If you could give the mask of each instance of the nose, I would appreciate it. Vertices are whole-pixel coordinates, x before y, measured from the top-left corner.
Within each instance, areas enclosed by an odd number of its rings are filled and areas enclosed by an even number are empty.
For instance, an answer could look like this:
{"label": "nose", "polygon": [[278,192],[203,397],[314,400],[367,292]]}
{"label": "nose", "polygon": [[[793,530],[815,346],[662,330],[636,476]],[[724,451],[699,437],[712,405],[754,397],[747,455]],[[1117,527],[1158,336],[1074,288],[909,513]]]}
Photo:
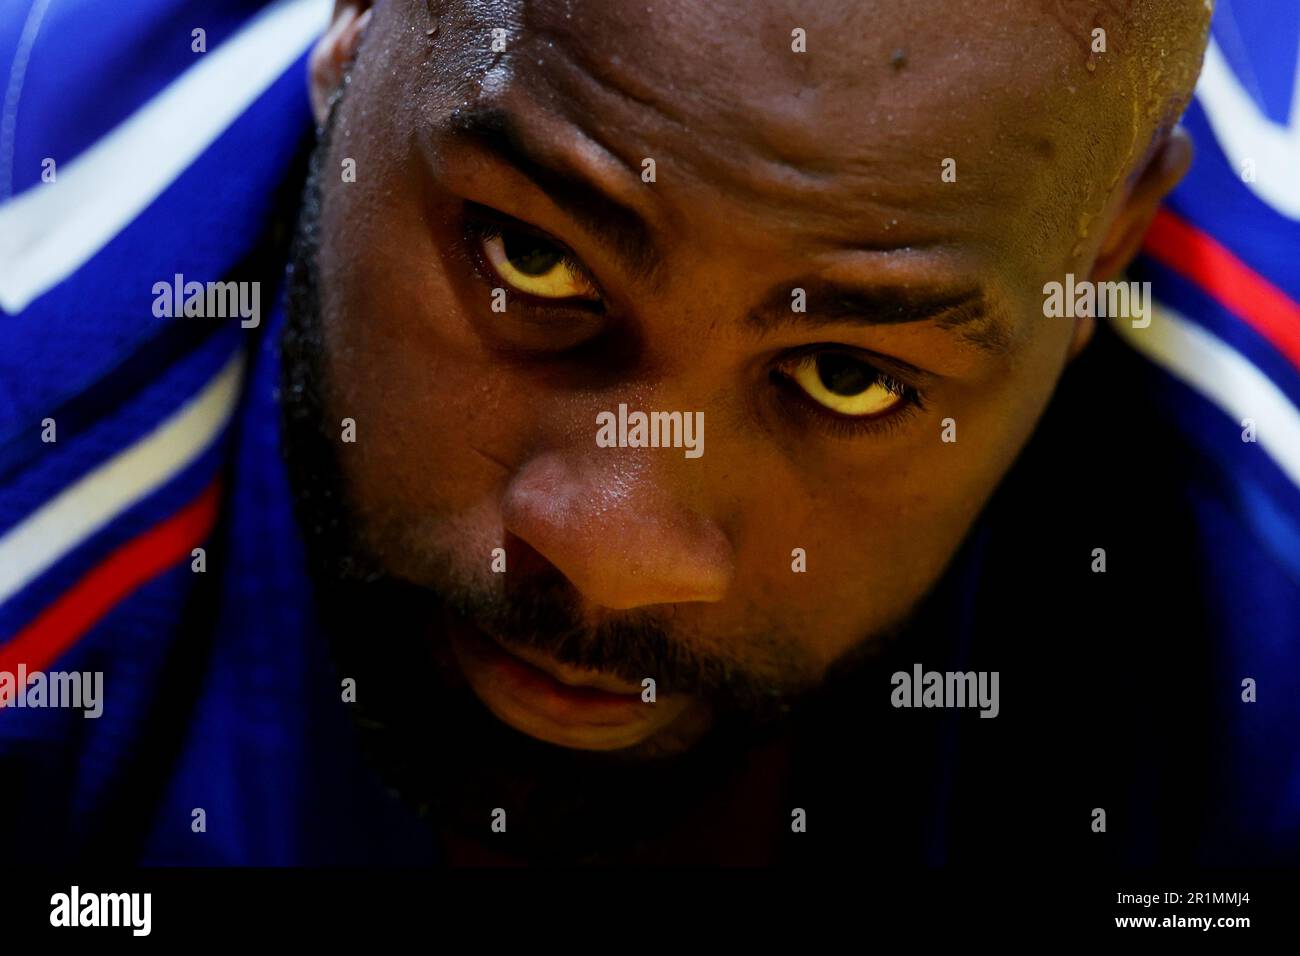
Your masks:
{"label": "nose", "polygon": [[[583,455],[551,451],[527,461],[512,477],[503,496],[502,513],[505,529],[528,544],[556,567],[590,601],[605,608],[623,610],[655,604],[722,600],[733,574],[733,550],[722,528],[677,500],[664,472],[637,449],[595,449]],[[682,461],[665,467],[690,467],[695,463]]]}

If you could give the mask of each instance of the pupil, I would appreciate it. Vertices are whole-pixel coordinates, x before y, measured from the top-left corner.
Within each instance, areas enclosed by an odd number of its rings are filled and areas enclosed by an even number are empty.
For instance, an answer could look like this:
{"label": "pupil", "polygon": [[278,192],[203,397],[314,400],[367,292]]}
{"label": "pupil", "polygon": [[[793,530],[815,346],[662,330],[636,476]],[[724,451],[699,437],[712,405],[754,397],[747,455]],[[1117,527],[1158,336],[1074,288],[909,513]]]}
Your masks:
{"label": "pupil", "polygon": [[529,235],[517,233],[504,233],[502,237],[505,255],[513,267],[526,275],[533,276],[541,276],[552,270],[562,259],[562,254],[555,246]]}
{"label": "pupil", "polygon": [[830,353],[823,353],[817,357],[817,369],[821,383],[828,391],[841,396],[853,396],[864,392],[874,384],[877,376],[876,370],[846,355]]}

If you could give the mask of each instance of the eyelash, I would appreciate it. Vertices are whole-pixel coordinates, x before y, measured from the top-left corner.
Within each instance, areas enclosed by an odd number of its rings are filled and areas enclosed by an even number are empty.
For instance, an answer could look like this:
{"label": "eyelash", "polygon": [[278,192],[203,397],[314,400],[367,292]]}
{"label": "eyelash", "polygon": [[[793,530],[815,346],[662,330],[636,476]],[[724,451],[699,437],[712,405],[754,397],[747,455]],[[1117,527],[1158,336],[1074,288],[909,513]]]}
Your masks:
{"label": "eyelash", "polygon": [[[885,435],[898,430],[911,418],[926,409],[926,397],[919,389],[902,381],[869,361],[861,361],[875,372],[877,382],[903,400],[889,411],[876,416],[860,417],[840,415],[816,402],[779,368],[794,359],[826,352],[846,353],[842,346],[813,345],[784,354],[770,373],[772,381],[793,398],[793,402],[781,403],[787,414],[797,415],[804,422],[811,422],[825,433],[837,438],[856,438],[868,435]],[[479,213],[465,216],[463,230],[466,250],[471,263],[484,279],[494,284],[503,281],[482,254],[482,245],[499,237],[508,229],[535,235],[562,251],[564,265],[587,278],[599,293],[601,288],[583,264],[561,243],[544,234]],[[577,308],[604,311],[604,296],[594,302],[545,299],[511,289],[509,294],[530,305],[546,308]]]}
{"label": "eyelash", "polygon": [[874,416],[848,416],[837,413],[815,401],[788,375],[781,370],[781,366],[788,364],[793,360],[825,353],[850,354],[843,347],[830,345],[812,345],[785,355],[771,373],[771,379],[793,398],[794,412],[804,422],[811,422],[830,436],[838,438],[856,438],[864,436],[883,436],[897,431],[913,417],[926,410],[926,397],[918,388],[902,381],[869,361],[855,357],[875,373],[877,382],[902,400],[888,411]]}
{"label": "eyelash", "polygon": [[516,224],[478,214],[465,216],[463,228],[466,250],[474,266],[481,276],[495,287],[505,281],[486,259],[482,251],[483,244],[500,237],[507,231],[533,235],[561,250],[563,264],[574,272],[583,276],[600,295],[597,300],[563,299],[550,299],[537,296],[512,288],[507,289],[508,295],[529,305],[553,309],[579,309],[585,311],[603,312],[605,300],[603,290],[581,261],[560,242],[541,232]]}

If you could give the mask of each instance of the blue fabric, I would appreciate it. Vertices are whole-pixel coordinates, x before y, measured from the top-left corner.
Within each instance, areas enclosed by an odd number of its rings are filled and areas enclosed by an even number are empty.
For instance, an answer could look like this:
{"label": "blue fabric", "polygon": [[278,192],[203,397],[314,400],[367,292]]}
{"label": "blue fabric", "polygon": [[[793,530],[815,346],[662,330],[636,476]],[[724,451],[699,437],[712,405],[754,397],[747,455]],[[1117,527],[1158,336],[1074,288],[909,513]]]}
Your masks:
{"label": "blue fabric", "polygon": [[[171,781],[146,853],[145,862],[256,865],[401,863],[429,862],[433,853],[430,833],[383,793],[360,758],[341,698],[341,679],[332,671],[312,609],[301,547],[293,523],[289,491],[279,452],[279,418],[275,398],[278,365],[274,345],[284,314],[278,309],[264,336],[237,429],[238,450],[231,469],[233,481],[224,528],[209,549],[209,560],[231,570],[222,575],[213,655],[202,676],[202,688],[175,775]],[[208,832],[191,833],[192,810],[206,809]]]}
{"label": "blue fabric", "polygon": [[[221,523],[207,543],[207,572],[198,576],[185,561],[141,587],[82,635],[50,669],[103,671],[108,706],[96,721],[70,710],[5,708],[0,715],[0,824],[5,856],[35,854],[48,863],[126,848],[148,862],[172,864],[419,863],[435,858],[429,832],[389,796],[360,756],[311,610],[277,448],[271,325],[280,322],[273,288],[263,288],[261,328],[153,317],[153,283],[182,273],[187,281],[221,280],[250,250],[266,224],[273,196],[311,127],[303,58],[299,58],[177,181],[76,273],[0,324],[0,536],[182,408],[240,350],[252,363],[236,418],[191,463],[97,530],[0,607],[0,649],[109,555],[181,509],[220,475],[226,487]],[[51,3],[31,53],[18,113],[13,189],[37,188],[43,156],[65,165],[195,62],[190,30],[203,26],[210,51],[236,31],[262,3],[141,1],[124,17],[96,0]],[[0,72],[7,76],[28,9],[12,3],[0,19]],[[187,646],[205,631],[192,621],[208,587],[217,587],[219,616],[207,645]],[[59,424],[57,443],[40,442],[41,420],[50,415]],[[208,815],[205,833],[191,828],[197,807]],[[150,822],[150,833],[124,832],[141,816]]]}
{"label": "blue fabric", "polygon": [[[165,328],[153,315],[154,284],[181,273],[190,281],[219,280],[247,251],[262,229],[271,205],[271,189],[278,183],[310,122],[302,61],[288,71],[149,207],[69,280],[45,294],[22,313],[22,321],[0,321],[0,445],[15,439],[66,398],[87,389]],[[87,54],[92,43],[107,42],[96,33],[79,27],[59,33],[43,28],[37,46],[48,60],[39,73],[46,78],[57,77],[64,91],[56,115],[85,99],[118,101]],[[71,158],[88,143],[56,124],[33,137],[49,154]],[[42,116],[28,100],[28,89],[36,72],[34,51],[20,110],[20,128]],[[135,22],[132,17],[110,16],[98,18],[123,25]],[[154,76],[155,63],[146,59],[136,71]]]}
{"label": "blue fabric", "polygon": [[1217,0],[1211,32],[1235,73],[1243,79],[1243,85],[1266,115],[1279,124],[1285,124],[1290,116],[1295,80],[1295,60],[1300,39],[1300,5],[1283,0]]}
{"label": "blue fabric", "polygon": [[[131,0],[128,13],[124,8],[98,0],[56,0],[47,5],[30,55],[20,97],[12,183],[0,183],[0,200],[39,183],[42,159],[52,156],[60,165],[84,151],[134,112],[204,54],[193,51],[193,29],[204,29],[206,49],[211,52],[266,3],[260,0]],[[28,13],[37,4],[6,0],[0,21],[0,74],[8,77]],[[105,78],[111,78],[111,89],[105,89]]]}

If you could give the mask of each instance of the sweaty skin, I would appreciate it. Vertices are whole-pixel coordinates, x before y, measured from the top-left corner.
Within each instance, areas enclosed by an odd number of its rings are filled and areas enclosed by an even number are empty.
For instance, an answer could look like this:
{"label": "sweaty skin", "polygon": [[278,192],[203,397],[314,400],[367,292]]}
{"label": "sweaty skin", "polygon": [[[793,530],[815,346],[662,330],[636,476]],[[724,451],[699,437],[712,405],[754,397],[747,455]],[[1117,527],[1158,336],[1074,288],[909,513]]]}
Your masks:
{"label": "sweaty skin", "polygon": [[[1187,168],[1187,142],[1170,130],[1194,83],[1210,14],[1201,0],[1097,5],[1097,17],[1078,17],[1079,4],[929,0],[819,3],[595,0],[437,3],[434,34],[425,1],[341,2],[312,59],[313,98],[322,124],[345,75],[322,175],[318,264],[328,423],[354,418],[359,440],[339,451],[354,522],[385,572],[428,589],[458,588],[508,601],[538,582],[561,580],[584,628],[652,621],[668,640],[594,670],[534,648],[531,662],[563,684],[599,683],[632,694],[680,656],[778,691],[811,688],[832,664],[900,624],[939,577],[976,516],[1032,432],[1066,363],[1087,343],[1092,320],[1044,319],[1042,286],[1067,274],[1105,280],[1127,263],[1160,200]],[[525,735],[578,750],[685,749],[709,726],[710,700],[661,680],[655,709],[600,721],[486,655],[482,636],[453,621],[446,628],[469,685],[495,716]],[[517,291],[527,275],[492,273],[492,243],[466,224],[485,214],[545,237],[579,264],[557,280],[570,299],[549,300]],[[708,452],[694,460],[673,449],[598,447],[596,417],[619,407],[704,413]],[[866,397],[890,412],[858,421],[830,412],[797,383],[819,381],[800,358],[835,353],[885,373],[911,401],[879,388]],[[1095,22],[1106,27],[1110,52],[1095,56],[1083,40]],[[942,309],[929,319],[902,321],[931,299]],[[501,143],[531,157],[526,167],[503,160]],[[806,53],[791,50],[793,29],[805,30]],[[346,158],[355,160],[355,183],[337,175]],[[795,289],[806,291],[806,313],[790,309]],[[791,569],[795,548],[806,553],[806,572]],[[495,288],[505,288],[506,311],[493,310]],[[499,547],[508,570],[490,569]]]}

